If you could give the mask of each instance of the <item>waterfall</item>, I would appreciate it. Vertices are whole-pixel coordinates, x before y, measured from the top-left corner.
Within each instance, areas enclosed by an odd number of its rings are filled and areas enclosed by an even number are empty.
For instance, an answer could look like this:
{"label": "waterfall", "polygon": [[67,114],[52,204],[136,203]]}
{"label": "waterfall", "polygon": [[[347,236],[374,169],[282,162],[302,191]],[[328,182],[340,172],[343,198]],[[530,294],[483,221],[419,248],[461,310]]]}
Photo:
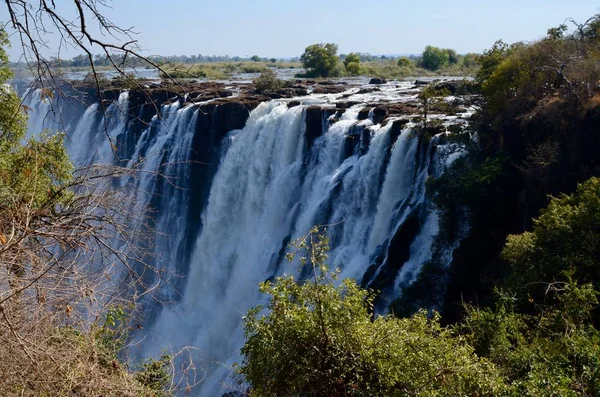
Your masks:
{"label": "waterfall", "polygon": [[[298,275],[298,268],[282,259],[288,242],[304,235],[315,225],[326,225],[331,243],[329,266],[340,269],[342,278],[351,277],[364,285],[382,289],[381,311],[417,277],[422,265],[436,253],[448,266],[453,246],[439,252],[434,247],[439,230],[439,216],[426,195],[426,180],[441,174],[460,151],[435,137],[429,140],[406,123],[373,124],[372,118],[358,121],[361,105],[353,106],[335,117],[323,112],[323,133],[308,144],[306,119],[307,105],[289,107],[285,101],[263,102],[251,112],[243,128],[231,131],[219,143],[213,136],[214,128],[201,132],[199,106],[182,105],[180,100],[165,104],[143,129],[133,129],[128,93],[124,91],[102,116],[97,104],[92,104],[77,118],[66,123],[68,149],[75,163],[99,162],[141,167],[139,175],[122,179],[118,184],[132,190],[138,207],[155,207],[154,265],[172,277],[162,294],[165,300],[177,303],[167,307],[155,306],[150,311],[141,343],[133,348],[136,355],[158,355],[165,346],[174,350],[193,345],[202,353],[198,366],[206,375],[198,395],[216,396],[236,388],[230,378],[232,364],[240,359],[239,350],[243,343],[241,319],[248,309],[264,301],[258,290],[258,283],[284,273]],[[201,179],[193,175],[192,159],[195,137],[199,134],[210,135],[216,154],[214,177]],[[37,95],[30,95],[30,134],[38,133],[44,128],[58,130],[62,124],[42,118],[48,107]],[[407,253],[401,260],[391,254],[399,243]],[[207,189],[206,203],[191,191],[196,188]],[[108,138],[117,143],[118,160]],[[313,97],[307,103],[320,102]]]}

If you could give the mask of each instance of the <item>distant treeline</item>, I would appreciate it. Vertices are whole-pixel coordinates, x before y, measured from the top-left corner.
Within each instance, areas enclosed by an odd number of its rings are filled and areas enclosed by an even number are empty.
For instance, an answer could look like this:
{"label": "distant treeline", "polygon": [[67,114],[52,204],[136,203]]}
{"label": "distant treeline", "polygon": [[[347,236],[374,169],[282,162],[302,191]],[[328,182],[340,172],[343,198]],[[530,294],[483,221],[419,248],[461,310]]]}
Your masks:
{"label": "distant treeline", "polygon": [[[94,66],[113,66],[113,63],[118,66],[141,67],[153,67],[152,64],[161,65],[168,63],[186,64],[205,63],[230,62],[242,62],[247,61],[276,63],[277,62],[294,62],[300,61],[298,57],[289,59],[277,58],[266,58],[255,55],[250,57],[246,57],[223,55],[202,55],[202,54],[187,56],[188,55],[168,56],[154,55],[146,57],[149,62],[143,59],[136,57],[125,57],[120,54],[111,54],[110,57],[105,54],[98,54],[93,57],[93,62]],[[57,67],[90,67],[90,61],[87,55],[82,54],[69,59],[54,58],[50,61]]]}
{"label": "distant treeline", "polygon": [[[93,56],[93,64],[100,67],[109,66],[113,66],[113,63],[119,66],[140,67],[153,67],[152,63],[156,65],[171,64],[187,64],[206,63],[229,62],[247,62],[251,61],[256,62],[274,63],[281,62],[300,62],[300,57],[287,58],[265,57],[261,57],[257,55],[241,57],[242,56],[216,55],[205,55],[201,54],[193,55],[180,55],[172,56],[152,55],[145,58],[149,61],[136,57],[126,57],[121,54],[111,54],[110,57],[105,54],[97,54]],[[90,67],[90,62],[89,57],[83,53],[70,59],[52,58],[51,62],[57,67]],[[422,60],[422,55],[413,54],[404,56],[384,55],[374,55],[367,53],[350,53],[357,54],[363,62],[389,61],[403,57],[410,59],[418,63]],[[340,53],[339,57],[342,61],[349,55]],[[451,55],[457,56],[453,50],[449,50]]]}

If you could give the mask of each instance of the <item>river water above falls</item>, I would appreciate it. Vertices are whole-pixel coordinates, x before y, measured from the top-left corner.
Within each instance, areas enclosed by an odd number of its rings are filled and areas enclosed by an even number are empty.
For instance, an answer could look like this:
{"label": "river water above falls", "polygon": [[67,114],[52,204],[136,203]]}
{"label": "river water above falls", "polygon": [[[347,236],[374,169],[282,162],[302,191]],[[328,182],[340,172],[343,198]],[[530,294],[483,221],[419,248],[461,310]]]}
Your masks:
{"label": "river water above falls", "polygon": [[341,269],[341,276],[354,278],[362,285],[380,290],[379,311],[384,312],[388,304],[400,295],[403,287],[414,281],[426,261],[435,260],[448,266],[454,245],[436,246],[440,218],[426,194],[426,179],[441,174],[446,166],[462,152],[438,136],[428,139],[414,129],[413,124],[387,117],[385,126],[373,111],[364,114],[365,103],[414,101],[417,91],[410,82],[381,85],[376,91],[357,86],[336,94],[314,94],[290,99],[265,101],[251,107],[233,99],[226,103],[211,100],[195,105],[176,100],[159,105],[159,116],[151,112],[148,104],[135,107],[129,93],[123,91],[102,115],[97,104],[73,107],[66,101],[41,102],[40,91],[29,91],[25,101],[30,110],[29,134],[39,134],[44,128],[68,131],[66,144],[74,163],[116,163],[107,133],[116,141],[119,165],[132,166],[142,159],[145,171],[117,182],[131,191],[139,205],[153,208],[156,233],[153,246],[155,266],[167,274],[160,297],[174,303],[165,307],[149,303],[147,319],[131,354],[159,356],[162,348],[177,350],[188,345],[198,348],[198,378],[205,378],[194,394],[216,396],[237,388],[230,377],[232,364],[240,359],[239,350],[243,343],[241,319],[249,308],[263,302],[257,283],[284,273],[298,275],[298,268],[284,259],[287,244],[308,232],[313,225],[327,225],[331,246],[329,267]]}

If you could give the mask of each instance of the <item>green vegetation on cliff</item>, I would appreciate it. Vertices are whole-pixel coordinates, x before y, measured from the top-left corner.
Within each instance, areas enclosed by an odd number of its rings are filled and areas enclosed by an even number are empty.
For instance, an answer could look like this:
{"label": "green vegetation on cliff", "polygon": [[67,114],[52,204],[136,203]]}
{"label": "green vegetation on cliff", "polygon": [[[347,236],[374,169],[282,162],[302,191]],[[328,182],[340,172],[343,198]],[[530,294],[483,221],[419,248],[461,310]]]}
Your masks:
{"label": "green vegetation on cliff", "polygon": [[[504,386],[497,370],[492,363],[475,355],[474,350],[456,330],[440,326],[438,315],[429,316],[425,311],[408,318],[401,319],[390,316],[372,317],[374,292],[361,289],[353,280],[345,280],[336,287],[337,273],[329,271],[326,265],[328,240],[314,228],[311,234],[296,242],[294,254],[287,257],[291,260],[298,256],[305,266],[312,266],[313,277],[300,284],[291,277],[281,277],[272,282],[261,283],[260,290],[271,297],[268,306],[251,309],[244,321],[247,340],[242,350],[245,358],[237,370],[251,386],[251,396],[427,396],[492,395],[501,391]],[[268,309],[268,314],[263,314],[263,309]]]}
{"label": "green vegetation on cliff", "polygon": [[[123,357],[128,324],[124,309],[131,310],[136,301],[125,297],[107,283],[117,267],[124,264],[119,259],[120,252],[111,241],[117,236],[127,241],[119,228],[123,226],[123,197],[106,190],[101,181],[110,182],[112,173],[107,166],[101,171],[91,167],[78,173],[73,169],[63,144],[64,134],[43,134],[37,137],[26,138],[28,109],[7,82],[11,77],[5,48],[8,44],[6,32],[0,30],[0,341],[0,393],[4,396],[160,396],[170,385],[170,358],[167,354],[157,361],[149,360],[136,372]],[[50,101],[54,94],[50,88],[41,88],[41,101]],[[112,263],[105,266],[91,266],[94,259]],[[130,287],[143,287],[134,282]]]}
{"label": "green vegetation on cliff", "polygon": [[[481,110],[473,117],[474,140],[465,139],[465,135],[451,135],[446,138],[469,147],[469,154],[454,162],[443,176],[428,183],[429,192],[441,211],[443,236],[452,242],[466,218],[471,227],[455,253],[450,269],[428,262],[426,270],[392,307],[394,314],[403,318],[372,317],[373,291],[360,290],[348,279],[337,286],[327,268],[325,239],[308,237],[295,245],[302,263],[313,267],[314,278],[298,283],[286,277],[261,285],[261,291],[270,296],[269,310],[253,309],[245,321],[247,341],[242,351],[245,357],[238,370],[254,395],[336,395],[443,396],[466,395],[493,396],[600,396],[600,338],[599,325],[600,251],[600,141],[597,128],[600,123],[600,15],[575,26],[569,35],[565,26],[549,29],[546,38],[530,44],[497,42],[476,60],[481,66],[475,79],[481,94],[478,101]],[[454,52],[431,50],[424,62],[433,69],[459,58]],[[470,64],[476,57],[464,56],[462,62]],[[422,311],[432,307],[441,309],[441,316],[432,311]],[[398,67],[415,67],[403,60]],[[441,279],[448,289],[436,288]]]}

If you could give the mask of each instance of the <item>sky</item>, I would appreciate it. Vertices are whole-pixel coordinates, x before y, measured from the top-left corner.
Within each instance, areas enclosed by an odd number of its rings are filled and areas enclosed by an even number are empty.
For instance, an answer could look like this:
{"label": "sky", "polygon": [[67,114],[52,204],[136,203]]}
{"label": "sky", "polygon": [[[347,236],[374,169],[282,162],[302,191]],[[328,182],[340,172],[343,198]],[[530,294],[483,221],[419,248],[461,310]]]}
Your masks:
{"label": "sky", "polygon": [[[508,42],[535,40],[543,36],[548,28],[561,24],[569,16],[581,22],[600,11],[600,2],[589,0],[506,0],[500,1],[478,0],[425,1],[377,0],[209,0],[113,0],[105,13],[116,25],[134,28],[139,33],[136,37],[144,51],[144,55],[229,55],[285,58],[299,56],[306,46],[314,43],[333,42],[338,44],[340,53],[357,52],[376,54],[418,54],[428,45],[455,49],[458,53],[479,52],[490,47],[498,38]],[[47,34],[50,49],[46,55],[56,55],[58,40]],[[19,57],[21,48],[16,43],[9,52],[12,61]],[[60,0],[59,7],[69,16],[71,1]],[[68,50],[59,54],[63,59],[77,55],[79,51]],[[0,7],[0,21],[6,11]]]}

